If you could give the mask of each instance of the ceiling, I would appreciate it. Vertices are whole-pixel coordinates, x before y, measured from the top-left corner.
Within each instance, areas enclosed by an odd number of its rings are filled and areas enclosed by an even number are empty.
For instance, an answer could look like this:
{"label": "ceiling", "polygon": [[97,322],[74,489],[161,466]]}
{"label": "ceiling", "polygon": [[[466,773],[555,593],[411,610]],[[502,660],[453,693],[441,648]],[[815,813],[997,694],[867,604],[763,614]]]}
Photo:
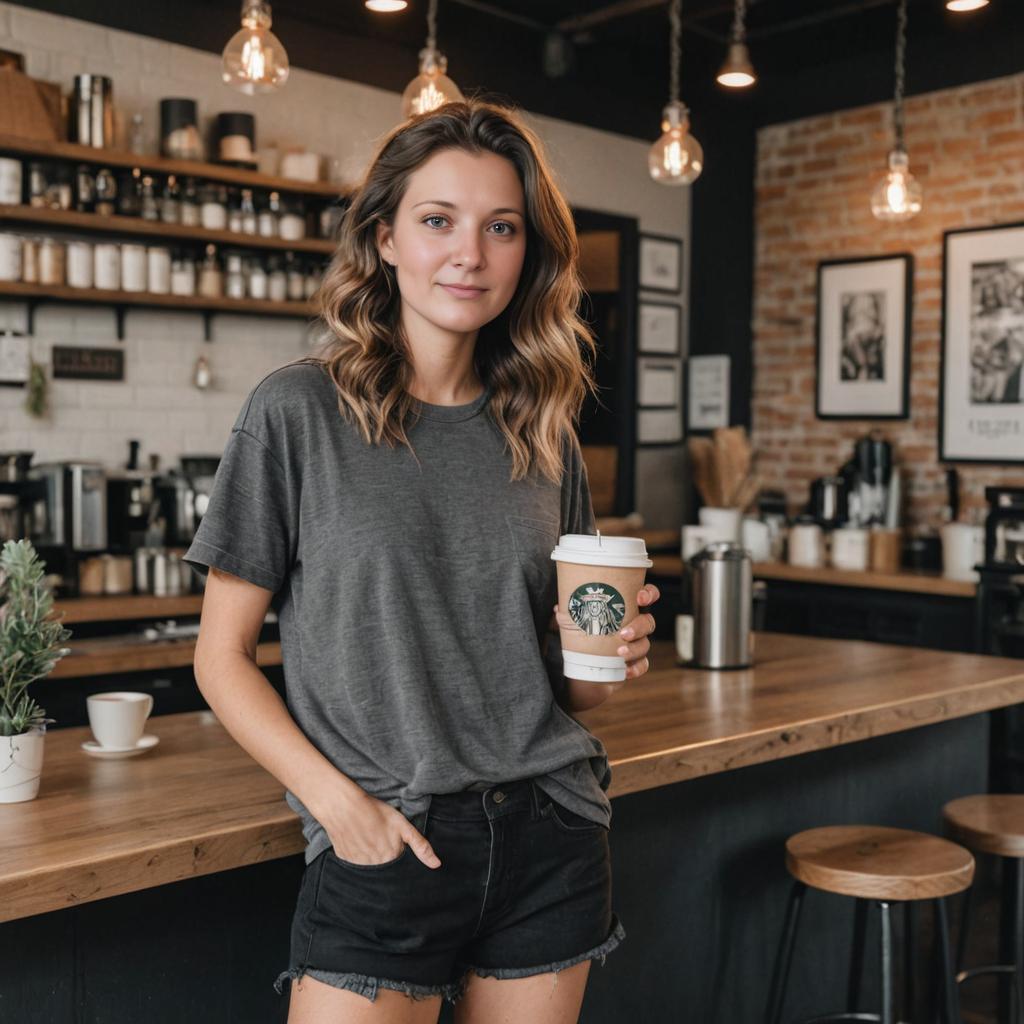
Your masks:
{"label": "ceiling", "polygon": [[[668,98],[668,25],[666,0],[439,0],[438,43],[448,57],[452,76],[465,92],[479,90],[510,99],[536,112],[643,138],[656,137],[661,106]],[[722,59],[732,20],[732,0],[682,0],[682,99],[691,106],[695,134],[726,113],[753,125],[883,100],[892,95],[895,0],[748,0],[748,35],[752,58],[760,77],[757,87],[737,94],[718,86],[713,77]],[[416,56],[426,37],[426,0],[411,0],[407,11],[391,15],[369,13],[360,0],[274,0],[274,26],[295,65],[400,92],[415,72]],[[959,16],[945,11],[943,0],[908,0],[907,89],[909,94],[1024,70],[1024,1],[994,0],[987,9]],[[239,0],[177,0],[172,4],[116,0],[32,0],[23,4],[217,52],[238,25]],[[556,76],[545,62],[545,47],[560,36],[568,69]]]}

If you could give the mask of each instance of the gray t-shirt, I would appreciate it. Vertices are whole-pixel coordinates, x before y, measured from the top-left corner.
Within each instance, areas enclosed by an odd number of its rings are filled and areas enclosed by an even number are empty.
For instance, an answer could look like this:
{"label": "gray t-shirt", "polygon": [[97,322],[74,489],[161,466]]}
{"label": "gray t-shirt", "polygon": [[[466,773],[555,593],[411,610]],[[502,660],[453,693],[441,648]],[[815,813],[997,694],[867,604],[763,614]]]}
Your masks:
{"label": "gray t-shirt", "polygon": [[[487,411],[490,389],[468,405],[446,406],[419,403],[420,419],[406,428],[420,464],[406,446],[368,445],[340,413],[334,383],[319,365],[307,361],[275,369],[254,387],[240,410],[215,477],[208,506],[184,559],[205,575],[211,565],[274,592],[271,606],[278,613],[287,704],[301,730],[324,756],[371,795],[392,805],[410,819],[429,806],[430,796],[532,777],[556,803],[609,828],[611,771],[602,742],[558,705],[555,696],[565,684],[558,637],[546,631],[557,599],[556,566],[549,556],[561,533],[594,533],[594,518],[585,466],[576,435],[566,436],[561,487],[535,473],[513,483],[504,438]],[[308,863],[331,844],[325,830],[290,790],[285,801],[301,816]]]}

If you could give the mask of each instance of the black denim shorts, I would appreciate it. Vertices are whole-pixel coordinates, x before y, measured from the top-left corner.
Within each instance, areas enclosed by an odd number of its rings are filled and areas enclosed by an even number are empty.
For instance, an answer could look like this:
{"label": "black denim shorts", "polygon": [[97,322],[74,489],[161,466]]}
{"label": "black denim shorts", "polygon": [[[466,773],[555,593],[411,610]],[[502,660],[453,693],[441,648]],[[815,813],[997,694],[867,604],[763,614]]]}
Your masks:
{"label": "black denim shorts", "polygon": [[626,935],[611,907],[611,869],[607,828],[567,810],[550,799],[530,778],[481,790],[431,796],[430,809],[415,816],[412,823],[427,838],[442,863],[437,869],[425,866],[406,843],[400,856],[383,864],[361,865],[343,861],[330,846],[305,868],[292,923],[290,965],[273,983],[280,994],[284,980],[305,975],[375,1000],[379,988],[398,990],[416,999],[440,995],[454,1003],[464,992],[468,971],[505,980],[561,970],[588,959],[604,959]]}

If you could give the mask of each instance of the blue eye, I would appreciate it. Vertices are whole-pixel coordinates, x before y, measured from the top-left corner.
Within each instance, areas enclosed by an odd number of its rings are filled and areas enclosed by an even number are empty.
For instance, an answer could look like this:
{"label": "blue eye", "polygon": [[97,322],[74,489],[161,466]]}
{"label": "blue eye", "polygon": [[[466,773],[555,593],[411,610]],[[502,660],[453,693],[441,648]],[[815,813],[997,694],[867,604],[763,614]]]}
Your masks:
{"label": "blue eye", "polygon": [[429,223],[430,221],[437,220],[445,221],[447,219],[442,215],[430,215],[424,219],[423,223]]}
{"label": "blue eye", "polygon": [[500,222],[496,222],[495,226],[501,226],[506,228],[509,230],[499,233],[502,235],[511,235],[515,233],[516,229],[511,223],[502,221]]}

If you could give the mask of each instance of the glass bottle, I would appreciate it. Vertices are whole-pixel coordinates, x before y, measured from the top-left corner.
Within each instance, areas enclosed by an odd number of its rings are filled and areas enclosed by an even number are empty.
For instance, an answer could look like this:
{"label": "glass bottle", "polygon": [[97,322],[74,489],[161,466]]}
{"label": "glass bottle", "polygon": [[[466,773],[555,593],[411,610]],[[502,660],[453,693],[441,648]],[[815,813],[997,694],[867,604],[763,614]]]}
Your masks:
{"label": "glass bottle", "polygon": [[287,297],[287,278],[280,259],[277,255],[271,255],[267,261],[268,273],[268,299],[275,302],[284,302]]}
{"label": "glass bottle", "polygon": [[257,234],[257,217],[253,199],[253,193],[251,189],[241,189],[240,209],[241,215],[241,229],[242,233],[253,235]]}
{"label": "glass bottle", "polygon": [[90,166],[86,164],[81,164],[76,167],[75,178],[75,209],[79,212],[92,213],[95,209],[95,199],[96,179]]}
{"label": "glass bottle", "polygon": [[140,216],[142,207],[141,198],[142,185],[141,169],[137,167],[128,172],[122,174],[117,193],[117,206],[119,214],[125,216]]}
{"label": "glass bottle", "polygon": [[204,258],[199,267],[198,292],[202,297],[221,297],[223,293],[223,277],[216,251],[216,246],[211,243],[206,246]]}
{"label": "glass bottle", "polygon": [[38,161],[29,164],[29,206],[34,207],[47,207],[47,186],[48,170],[44,162]]}
{"label": "glass bottle", "polygon": [[180,197],[180,224],[188,226],[198,226],[200,222],[199,202],[195,179],[191,177],[187,177],[181,190]]}
{"label": "glass bottle", "polygon": [[99,215],[108,216],[115,213],[118,193],[117,182],[110,168],[102,168],[97,171],[95,181],[95,212]]}
{"label": "glass bottle", "polygon": [[264,205],[261,206],[258,217],[258,226],[259,234],[264,237],[276,237],[279,232],[278,224],[280,213],[280,197],[278,192],[271,190]]}
{"label": "glass bottle", "polygon": [[196,289],[196,266],[191,254],[182,250],[176,250],[172,256],[170,289],[172,295],[194,296]]}
{"label": "glass bottle", "polygon": [[201,196],[200,219],[202,227],[211,230],[225,230],[228,224],[227,209],[227,191],[225,187],[212,184],[208,184],[202,189]]}
{"label": "glass bottle", "polygon": [[268,298],[268,275],[261,259],[255,256],[249,263],[247,277],[247,290],[249,297],[253,299],[264,300]]}
{"label": "glass bottle", "polygon": [[301,261],[291,251],[285,254],[287,285],[287,297],[289,301],[302,301],[305,294],[305,277]]}
{"label": "glass bottle", "polygon": [[168,177],[163,190],[160,207],[160,219],[165,223],[180,223],[181,217],[180,189],[175,175],[171,174]]}
{"label": "glass bottle", "polygon": [[240,254],[232,253],[226,257],[225,293],[228,298],[241,299],[245,298],[245,281],[243,270],[242,258]]}
{"label": "glass bottle", "polygon": [[129,151],[134,154],[141,155],[145,153],[145,140],[144,119],[141,113],[132,114],[129,131]]}
{"label": "glass bottle", "polygon": [[160,211],[156,196],[153,177],[149,175],[143,175],[141,179],[141,190],[140,199],[141,215],[144,220],[155,221],[160,220]]}
{"label": "glass bottle", "polygon": [[285,204],[282,210],[279,222],[279,229],[280,237],[290,240],[298,240],[305,237],[305,208],[302,200],[292,198]]}
{"label": "glass bottle", "polygon": [[242,233],[242,221],[241,198],[239,190],[235,189],[229,189],[227,220],[227,230],[233,233]]}

